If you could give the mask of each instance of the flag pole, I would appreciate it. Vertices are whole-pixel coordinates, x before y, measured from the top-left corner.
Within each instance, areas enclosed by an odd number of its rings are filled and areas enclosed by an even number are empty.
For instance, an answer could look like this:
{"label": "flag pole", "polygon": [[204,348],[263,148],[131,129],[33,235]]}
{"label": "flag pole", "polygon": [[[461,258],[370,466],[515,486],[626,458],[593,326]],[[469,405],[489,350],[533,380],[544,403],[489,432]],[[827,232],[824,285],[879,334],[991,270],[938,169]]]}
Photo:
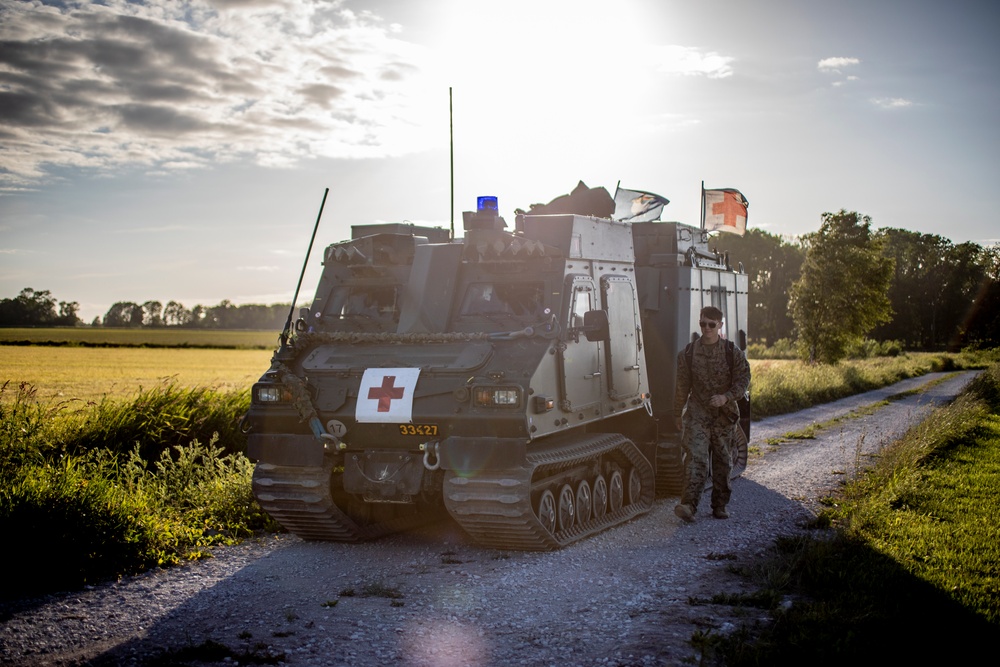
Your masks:
{"label": "flag pole", "polygon": [[701,229],[705,230],[705,223],[706,211],[704,193],[705,191],[704,186],[704,182],[702,179],[701,184],[701,221],[700,225]]}
{"label": "flag pole", "polygon": [[455,240],[454,215],[454,159],[453,136],[453,117],[452,94],[452,87],[449,87],[449,138],[450,160],[450,240]]}

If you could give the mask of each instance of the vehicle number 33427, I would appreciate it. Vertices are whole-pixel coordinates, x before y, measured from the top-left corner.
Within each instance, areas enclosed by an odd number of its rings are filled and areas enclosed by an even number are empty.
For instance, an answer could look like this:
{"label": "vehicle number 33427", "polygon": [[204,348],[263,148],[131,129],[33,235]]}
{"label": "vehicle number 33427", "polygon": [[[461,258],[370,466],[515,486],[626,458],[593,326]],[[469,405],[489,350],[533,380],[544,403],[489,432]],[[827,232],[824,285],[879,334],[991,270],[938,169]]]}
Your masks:
{"label": "vehicle number 33427", "polygon": [[399,424],[399,427],[401,435],[430,436],[437,436],[439,432],[438,425],[434,424]]}

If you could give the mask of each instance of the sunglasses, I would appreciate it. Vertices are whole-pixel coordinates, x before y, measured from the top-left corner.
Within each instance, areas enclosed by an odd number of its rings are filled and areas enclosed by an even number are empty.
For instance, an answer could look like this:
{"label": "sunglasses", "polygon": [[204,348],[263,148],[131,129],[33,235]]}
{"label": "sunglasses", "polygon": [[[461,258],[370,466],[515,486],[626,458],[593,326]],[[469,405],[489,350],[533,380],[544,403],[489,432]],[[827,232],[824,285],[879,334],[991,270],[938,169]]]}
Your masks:
{"label": "sunglasses", "polygon": [[719,323],[710,321],[700,321],[699,323],[701,328],[705,328],[714,329],[719,325]]}

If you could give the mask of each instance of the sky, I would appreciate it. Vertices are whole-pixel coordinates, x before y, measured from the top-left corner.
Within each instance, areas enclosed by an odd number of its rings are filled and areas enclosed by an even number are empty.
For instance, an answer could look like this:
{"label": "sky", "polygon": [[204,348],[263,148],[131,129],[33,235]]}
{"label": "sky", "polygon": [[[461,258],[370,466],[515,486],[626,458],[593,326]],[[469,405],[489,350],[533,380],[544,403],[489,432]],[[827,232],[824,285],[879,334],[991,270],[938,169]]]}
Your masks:
{"label": "sky", "polygon": [[15,297],[24,287],[49,291],[59,301],[76,301],[87,323],[118,301],[175,300],[187,306],[291,301],[325,190],[329,192],[299,298],[307,301],[318,281],[323,246],[351,237],[351,225],[409,222],[461,229],[461,211],[474,209],[477,195],[494,195],[511,227],[515,209],[550,201],[584,181],[587,185],[650,191],[670,199],[662,218],[699,225],[701,188],[737,187],[750,202],[748,225],[790,237],[818,230],[822,212],[846,209],[871,216],[874,228],[894,227],[992,246],[1000,237],[993,212],[1000,210],[1000,5],[986,0],[614,0],[106,0],[99,2],[0,0],[0,298]]}

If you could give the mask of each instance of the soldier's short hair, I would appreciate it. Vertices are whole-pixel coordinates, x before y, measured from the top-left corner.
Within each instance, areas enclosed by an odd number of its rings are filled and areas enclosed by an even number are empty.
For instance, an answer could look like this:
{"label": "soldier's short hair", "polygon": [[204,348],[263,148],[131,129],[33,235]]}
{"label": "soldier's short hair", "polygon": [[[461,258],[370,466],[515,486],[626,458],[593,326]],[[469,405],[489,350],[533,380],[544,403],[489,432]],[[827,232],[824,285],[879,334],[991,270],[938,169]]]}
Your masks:
{"label": "soldier's short hair", "polygon": [[700,317],[706,318],[717,321],[723,321],[723,314],[721,310],[716,307],[712,306],[705,306],[700,312]]}

